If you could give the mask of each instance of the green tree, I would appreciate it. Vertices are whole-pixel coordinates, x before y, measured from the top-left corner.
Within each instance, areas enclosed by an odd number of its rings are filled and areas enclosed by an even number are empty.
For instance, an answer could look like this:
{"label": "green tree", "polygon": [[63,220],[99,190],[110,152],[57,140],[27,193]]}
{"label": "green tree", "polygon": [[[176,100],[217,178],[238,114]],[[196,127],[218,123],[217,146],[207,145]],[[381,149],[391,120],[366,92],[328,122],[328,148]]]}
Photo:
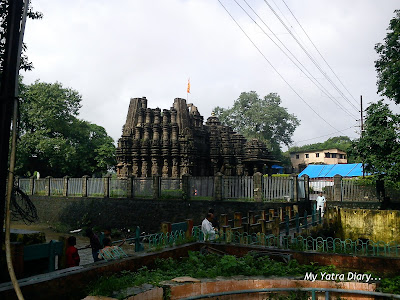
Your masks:
{"label": "green tree", "polygon": [[20,140],[18,144],[17,163],[16,170],[17,174],[27,176],[32,175],[34,171],[38,171],[44,176],[60,177],[65,175],[74,176],[79,176],[105,173],[110,168],[115,165],[115,149],[112,138],[108,136],[104,128],[77,118],[82,99],[78,92],[69,88],[63,88],[60,83],[49,84],[37,81],[33,85],[23,86],[20,114]]}
{"label": "green tree", "polygon": [[375,67],[378,74],[377,83],[379,95],[385,96],[399,104],[400,102],[400,10],[395,10],[395,17],[391,19],[385,39],[383,44],[379,43],[375,45],[375,50],[379,55],[379,59],[375,63]]}
{"label": "green tree", "polygon": [[400,134],[400,115],[395,114],[390,110],[389,106],[381,100],[377,103],[371,104],[366,110],[366,116],[364,133],[359,140],[354,142],[351,151],[365,163],[365,170],[377,176],[381,176],[395,182],[400,180],[400,142],[399,138]]}
{"label": "green tree", "polygon": [[[0,1],[0,30],[2,38],[0,40],[0,73],[2,70],[4,57],[5,45],[6,41],[3,35],[6,31],[7,25],[7,17],[9,2],[9,0]],[[26,44],[24,42],[22,46],[21,63],[20,68],[26,71],[33,69],[33,64],[29,61],[27,56],[25,52],[27,48]],[[31,19],[41,19],[44,15],[40,12],[34,11],[31,5],[30,1],[29,1],[27,17]]]}
{"label": "green tree", "polygon": [[279,95],[275,93],[270,93],[262,98],[254,91],[249,92],[243,92],[235,102],[232,108],[225,109],[220,107],[215,107],[214,112],[219,118],[221,122],[233,128],[233,130],[242,134],[247,138],[257,138],[267,144],[272,152],[277,157],[281,157],[280,144],[288,145],[292,143],[292,135],[296,128],[300,123],[296,116],[287,112],[287,109],[281,106],[281,99]]}

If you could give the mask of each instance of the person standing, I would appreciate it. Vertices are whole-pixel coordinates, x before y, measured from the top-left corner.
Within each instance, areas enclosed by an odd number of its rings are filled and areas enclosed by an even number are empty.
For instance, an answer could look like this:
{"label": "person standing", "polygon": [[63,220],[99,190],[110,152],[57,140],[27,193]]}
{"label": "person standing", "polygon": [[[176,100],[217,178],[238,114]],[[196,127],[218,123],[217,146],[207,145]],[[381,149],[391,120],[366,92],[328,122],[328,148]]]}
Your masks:
{"label": "person standing", "polygon": [[79,256],[77,248],[75,247],[76,243],[76,237],[72,236],[70,236],[67,240],[68,248],[67,246],[66,253],[66,262],[67,268],[77,266],[79,266],[80,260],[80,256]]}
{"label": "person standing", "polygon": [[323,217],[326,206],[326,201],[325,197],[321,191],[320,193],[316,200],[317,206],[317,211],[320,210],[321,216],[322,217]]}
{"label": "person standing", "polygon": [[201,228],[204,236],[204,241],[210,241],[215,240],[216,234],[215,230],[212,225],[211,220],[212,222],[213,215],[212,213],[208,213],[205,219],[203,220]]}
{"label": "person standing", "polygon": [[85,248],[89,248],[89,246],[92,250],[92,254],[94,262],[98,261],[100,260],[98,256],[99,256],[99,252],[102,247],[99,239],[96,234],[95,235],[91,228],[88,228],[86,231],[86,236],[89,237],[90,241],[90,245],[89,245]]}

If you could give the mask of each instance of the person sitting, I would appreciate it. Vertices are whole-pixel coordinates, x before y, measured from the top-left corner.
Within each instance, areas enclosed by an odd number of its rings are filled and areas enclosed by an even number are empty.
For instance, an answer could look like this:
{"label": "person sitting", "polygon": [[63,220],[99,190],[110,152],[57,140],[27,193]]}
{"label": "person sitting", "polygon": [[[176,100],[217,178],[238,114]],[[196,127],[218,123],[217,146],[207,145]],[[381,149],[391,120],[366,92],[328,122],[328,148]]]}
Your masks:
{"label": "person sitting", "polygon": [[99,253],[98,258],[101,259],[105,260],[122,258],[123,257],[127,257],[126,253],[118,246],[112,246],[112,243],[110,238],[104,238],[103,241],[104,248],[99,251]]}
{"label": "person sitting", "polygon": [[68,248],[67,246],[66,253],[66,266],[67,268],[77,266],[79,266],[80,260],[80,256],[79,256],[77,248],[75,247],[76,243],[76,237],[72,236],[70,236],[67,240]]}
{"label": "person sitting", "polygon": [[211,222],[213,227],[215,228],[216,232],[219,232],[220,228],[219,222],[218,221],[215,215],[214,210],[215,209],[209,209],[209,213],[213,214],[212,215],[212,219]]}
{"label": "person sitting", "polygon": [[204,241],[206,241],[211,240],[209,241],[215,240],[216,236],[216,232],[212,225],[211,220],[212,222],[213,215],[212,213],[208,213],[205,219],[203,220],[201,229],[203,233],[204,237]]}

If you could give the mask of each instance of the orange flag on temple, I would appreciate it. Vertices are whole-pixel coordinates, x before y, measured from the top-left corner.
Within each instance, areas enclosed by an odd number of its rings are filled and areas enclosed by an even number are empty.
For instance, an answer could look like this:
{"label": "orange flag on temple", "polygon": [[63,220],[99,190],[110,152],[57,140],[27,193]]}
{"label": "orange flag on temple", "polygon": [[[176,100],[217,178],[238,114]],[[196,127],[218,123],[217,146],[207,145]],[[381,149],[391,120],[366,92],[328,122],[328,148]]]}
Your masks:
{"label": "orange flag on temple", "polygon": [[188,80],[187,91],[187,93],[190,93],[190,77]]}

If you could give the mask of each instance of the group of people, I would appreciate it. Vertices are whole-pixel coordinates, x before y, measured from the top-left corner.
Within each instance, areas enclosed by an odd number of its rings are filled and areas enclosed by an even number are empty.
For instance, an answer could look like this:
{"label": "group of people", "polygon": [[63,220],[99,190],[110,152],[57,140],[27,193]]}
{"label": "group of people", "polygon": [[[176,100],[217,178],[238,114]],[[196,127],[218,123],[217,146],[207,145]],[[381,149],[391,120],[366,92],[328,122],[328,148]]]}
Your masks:
{"label": "group of people", "polygon": [[[91,228],[88,228],[84,234],[90,239],[90,244],[81,249],[91,248],[93,260],[95,262],[101,260],[103,256],[102,254],[107,251],[118,246],[112,246],[111,237],[111,228],[105,228],[102,233],[100,238],[95,234]],[[76,237],[71,236],[67,239],[66,260],[66,266],[69,267],[79,266],[80,262],[80,257],[78,251],[76,247]],[[124,240],[118,247],[123,245],[122,244],[126,241]]]}
{"label": "group of people", "polygon": [[[113,248],[111,241],[111,228],[106,228],[102,234],[101,239],[96,235],[90,227],[86,231],[86,235],[90,240],[90,244],[84,248],[91,248],[94,262],[101,260],[103,256],[102,255],[105,251],[109,251]],[[214,210],[210,209],[202,223],[201,229],[204,237],[204,241],[210,241],[215,240],[220,229],[218,221],[214,214]],[[70,236],[67,241],[68,245],[66,252],[67,263],[67,267],[78,266],[80,262],[80,258],[78,253],[78,249],[75,247],[76,243],[76,239],[74,236]],[[322,193],[322,191],[316,199],[317,209],[321,212],[321,216],[323,216],[326,205],[326,200]],[[123,241],[118,247],[122,245],[125,242]]]}

